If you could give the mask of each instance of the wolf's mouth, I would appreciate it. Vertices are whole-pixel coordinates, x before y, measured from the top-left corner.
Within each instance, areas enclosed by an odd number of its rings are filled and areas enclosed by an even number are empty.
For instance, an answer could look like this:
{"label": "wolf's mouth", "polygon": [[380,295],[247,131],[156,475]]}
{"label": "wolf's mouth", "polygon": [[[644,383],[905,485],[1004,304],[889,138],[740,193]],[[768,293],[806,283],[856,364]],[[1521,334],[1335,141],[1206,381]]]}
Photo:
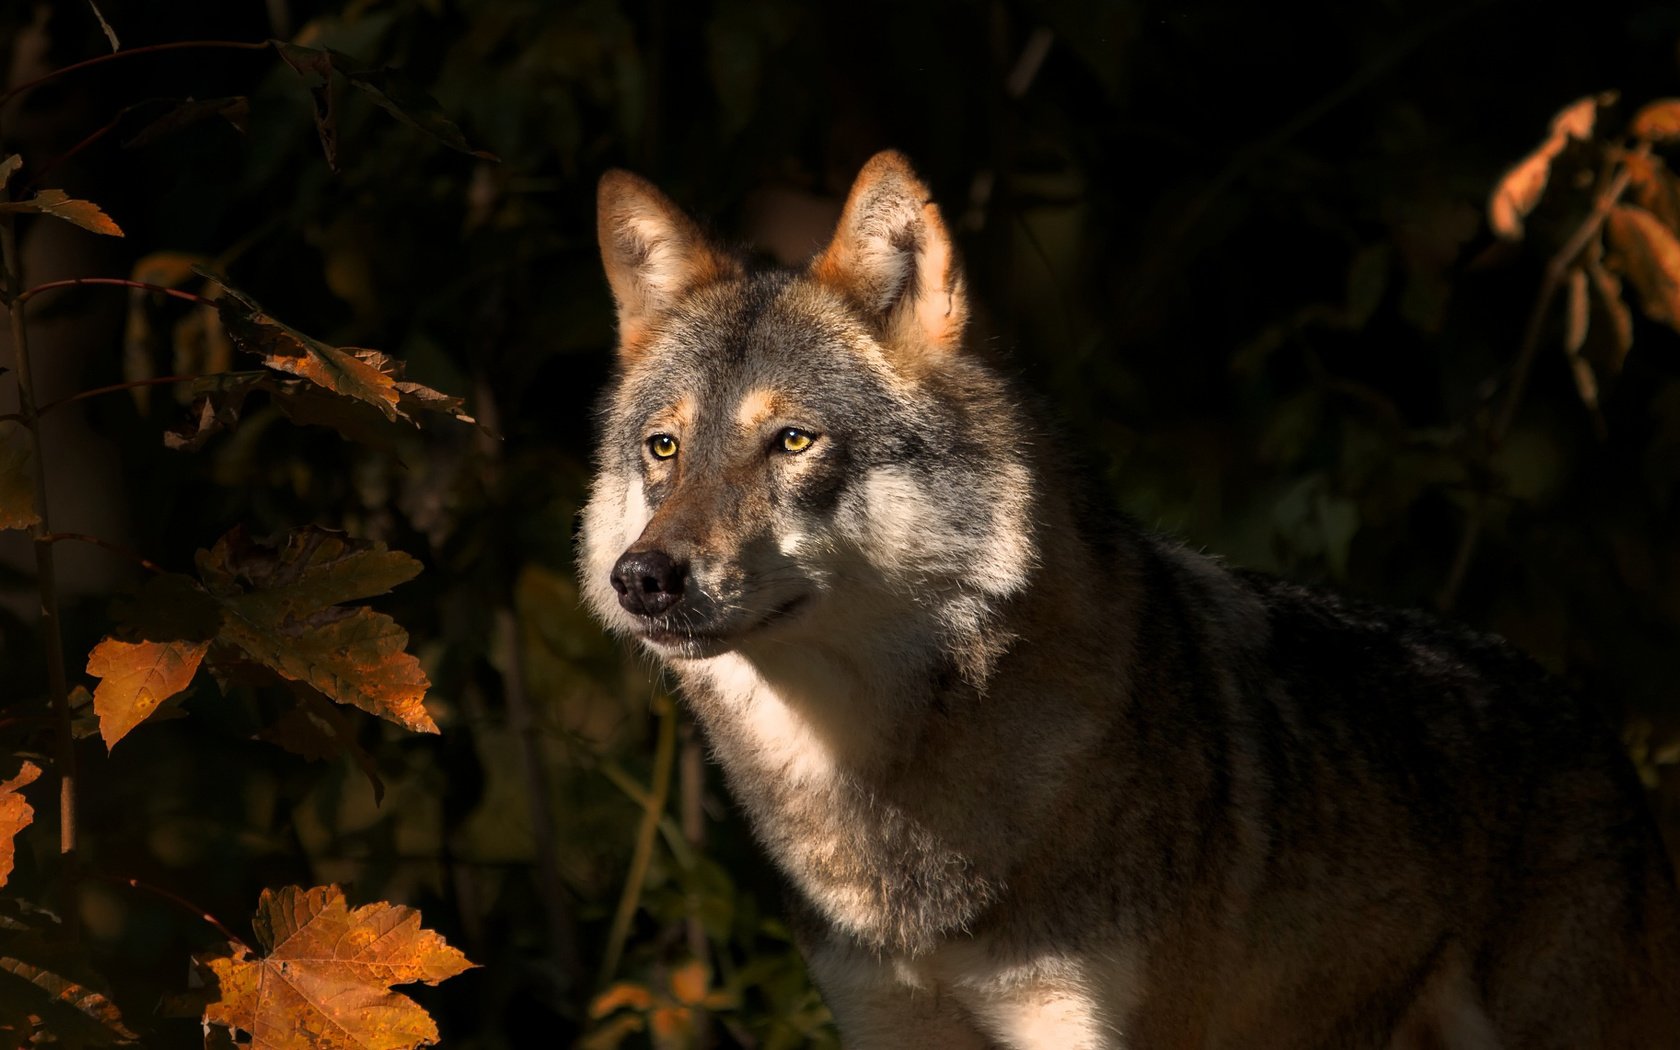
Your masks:
{"label": "wolf's mouth", "polygon": [[810,595],[800,595],[776,607],[758,619],[745,624],[715,626],[682,622],[681,616],[666,616],[642,621],[635,629],[636,636],[661,647],[682,651],[683,655],[704,656],[727,651],[744,639],[789,618],[808,601]]}

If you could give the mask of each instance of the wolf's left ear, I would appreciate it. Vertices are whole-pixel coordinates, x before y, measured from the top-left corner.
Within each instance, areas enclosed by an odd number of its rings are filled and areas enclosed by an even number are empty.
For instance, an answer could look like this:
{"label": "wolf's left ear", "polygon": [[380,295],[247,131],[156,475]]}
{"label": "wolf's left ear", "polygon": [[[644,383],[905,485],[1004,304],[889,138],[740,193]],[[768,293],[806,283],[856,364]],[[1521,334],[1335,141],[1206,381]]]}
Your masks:
{"label": "wolf's left ear", "polygon": [[598,237],[606,274],[618,311],[621,355],[633,356],[640,348],[650,320],[671,308],[683,294],[707,283],[740,275],[739,262],[713,247],[696,224],[651,183],[623,170],[610,170],[601,178],[598,189]]}
{"label": "wolf's left ear", "polygon": [[811,262],[810,275],[850,298],[869,314],[888,341],[915,350],[949,351],[959,348],[967,316],[966,292],[950,236],[925,184],[917,177],[906,158],[894,150],[877,153],[862,169],[851,189],[832,242]]}

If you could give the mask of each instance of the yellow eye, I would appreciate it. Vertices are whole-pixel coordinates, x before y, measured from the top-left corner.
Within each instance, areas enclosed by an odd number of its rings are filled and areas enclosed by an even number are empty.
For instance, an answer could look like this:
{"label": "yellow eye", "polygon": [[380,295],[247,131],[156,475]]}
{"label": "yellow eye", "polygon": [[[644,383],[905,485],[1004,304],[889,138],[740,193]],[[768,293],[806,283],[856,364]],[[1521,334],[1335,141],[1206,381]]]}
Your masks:
{"label": "yellow eye", "polygon": [[657,459],[669,459],[676,455],[678,448],[678,444],[675,438],[666,434],[657,434],[648,439],[647,443],[650,453]]}
{"label": "yellow eye", "polygon": [[814,438],[810,433],[792,427],[783,429],[778,435],[777,442],[779,449],[788,453],[799,453],[804,451],[812,445]]}

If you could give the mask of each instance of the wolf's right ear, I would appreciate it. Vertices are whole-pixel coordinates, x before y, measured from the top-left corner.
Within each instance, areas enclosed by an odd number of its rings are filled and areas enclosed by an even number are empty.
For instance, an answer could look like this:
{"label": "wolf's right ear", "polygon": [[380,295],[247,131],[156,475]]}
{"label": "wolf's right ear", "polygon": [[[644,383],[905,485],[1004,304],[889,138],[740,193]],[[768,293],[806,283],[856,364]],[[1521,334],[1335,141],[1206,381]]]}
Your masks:
{"label": "wolf's right ear", "polygon": [[697,225],[652,184],[638,176],[618,169],[603,174],[598,187],[598,237],[606,274],[617,307],[621,356],[634,357],[642,347],[650,320],[671,308],[682,294],[704,284],[739,275],[739,263],[711,245]]}

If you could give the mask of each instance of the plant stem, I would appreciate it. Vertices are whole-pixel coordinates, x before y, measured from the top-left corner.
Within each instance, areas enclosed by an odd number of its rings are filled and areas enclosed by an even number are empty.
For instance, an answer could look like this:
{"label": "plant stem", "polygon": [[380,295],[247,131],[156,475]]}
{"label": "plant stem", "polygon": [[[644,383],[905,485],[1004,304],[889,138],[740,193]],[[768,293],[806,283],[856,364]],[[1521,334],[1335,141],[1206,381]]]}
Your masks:
{"label": "plant stem", "polygon": [[[1552,303],[1574,263],[1600,229],[1631,180],[1632,166],[1625,163],[1597,198],[1592,209],[1559,250],[1548,260],[1535,304],[1529,315],[1509,386],[1497,412],[1485,435],[1485,451],[1490,456],[1501,446],[1514,422],[1526,390],[1527,379],[1535,359]],[[1437,608],[1446,612],[1455,605],[1482,533],[1487,501],[1483,493],[1475,499],[1468,513],[1449,575],[1437,597]],[[1635,153],[1639,156],[1648,155],[1651,144],[1645,142]]]}
{"label": "plant stem", "polygon": [[56,78],[113,61],[143,55],[183,49],[220,49],[265,50],[272,46],[270,41],[255,42],[218,40],[193,40],[172,42],[133,48],[99,56],[51,71],[38,78],[12,88],[0,94],[0,106],[14,98]]}
{"label": "plant stem", "polygon": [[120,885],[150,893],[173,904],[213,927],[233,944],[250,951],[249,945],[240,937],[214,916],[201,907],[170,891],[133,878],[93,873],[89,877],[104,882]]}
{"label": "plant stem", "polygon": [[598,979],[598,986],[604,987],[617,970],[647,875],[660,823],[663,817],[675,763],[676,705],[669,694],[662,690],[655,694],[654,705],[658,718],[658,736],[652,782],[639,827],[631,864],[612,924]]}
{"label": "plant stem", "polygon": [[43,291],[80,286],[115,286],[149,291],[194,303],[214,307],[215,300],[184,290],[133,280],[114,278],[84,277],[51,281],[27,289],[17,294],[15,302],[22,303]]}
{"label": "plant stem", "polygon": [[73,930],[78,926],[80,909],[77,899],[77,782],[72,713],[68,697],[58,605],[53,545],[50,538],[47,470],[35,397],[22,291],[22,261],[17,239],[15,216],[8,214],[0,216],[0,253],[11,298],[8,307],[16,366],[21,423],[31,432],[38,522],[32,527],[41,607],[41,623],[50,694],[58,719],[58,752],[55,764],[60,783],[60,844],[65,892],[65,921]]}
{"label": "plant stem", "polygon": [[91,535],[78,533],[51,532],[39,537],[40,542],[53,543],[64,541],[75,541],[93,545],[130,559],[149,571],[165,574],[168,570],[127,547]]}

